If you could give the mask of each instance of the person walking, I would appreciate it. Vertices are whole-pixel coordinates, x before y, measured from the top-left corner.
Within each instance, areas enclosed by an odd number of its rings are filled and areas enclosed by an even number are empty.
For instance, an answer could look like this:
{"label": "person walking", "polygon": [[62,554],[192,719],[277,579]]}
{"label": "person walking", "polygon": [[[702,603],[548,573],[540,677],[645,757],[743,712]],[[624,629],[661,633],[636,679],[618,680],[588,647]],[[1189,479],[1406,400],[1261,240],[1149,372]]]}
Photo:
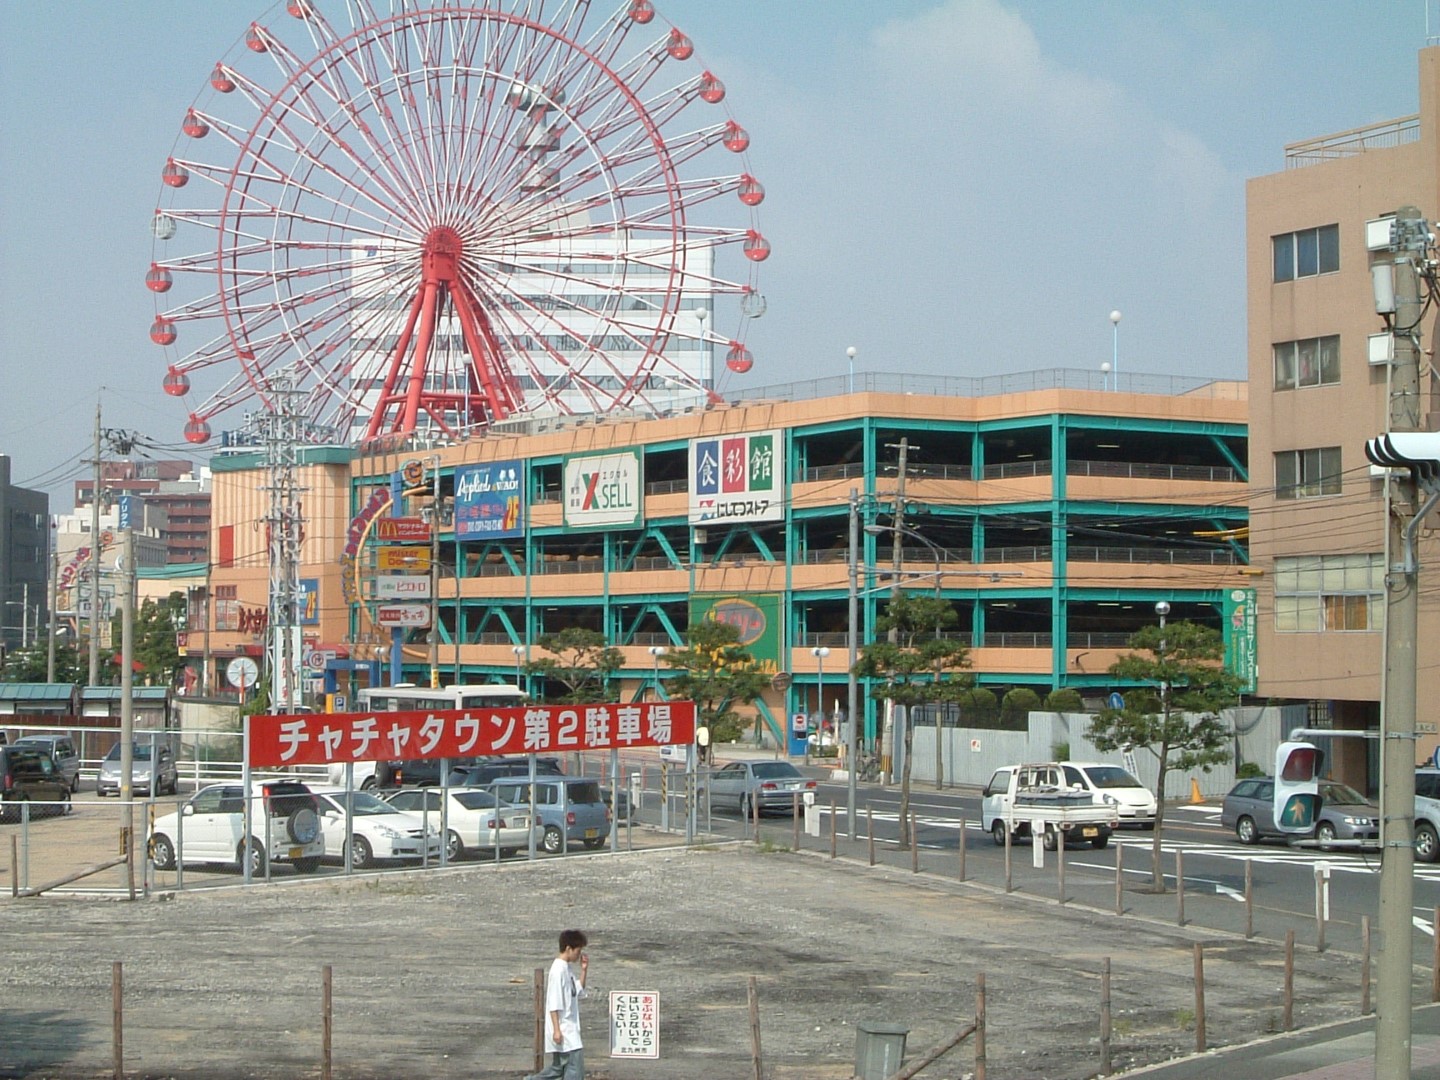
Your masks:
{"label": "person walking", "polygon": [[580,1026],[579,1000],[587,995],[585,985],[588,972],[588,958],[584,952],[589,940],[581,930],[563,930],[559,936],[559,951],[547,974],[545,997],[550,1052],[549,1061],[540,1072],[529,1076],[526,1080],[584,1080],[583,1047]]}

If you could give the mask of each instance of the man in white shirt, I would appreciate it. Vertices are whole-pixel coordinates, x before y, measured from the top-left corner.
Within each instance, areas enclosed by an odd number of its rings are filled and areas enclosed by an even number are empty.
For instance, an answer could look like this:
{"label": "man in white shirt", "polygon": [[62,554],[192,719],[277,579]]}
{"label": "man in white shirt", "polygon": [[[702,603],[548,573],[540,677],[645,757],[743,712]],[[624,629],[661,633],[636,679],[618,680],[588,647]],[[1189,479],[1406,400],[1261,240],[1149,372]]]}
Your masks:
{"label": "man in white shirt", "polygon": [[[583,1049],[580,1028],[579,999],[586,996],[585,984],[588,972],[588,957],[583,952],[589,940],[581,930],[564,930],[559,936],[559,953],[549,969],[546,981],[545,1007],[549,1020],[548,1028],[550,1055],[549,1063],[538,1073],[526,1080],[584,1080]],[[578,963],[578,978],[574,969]]]}

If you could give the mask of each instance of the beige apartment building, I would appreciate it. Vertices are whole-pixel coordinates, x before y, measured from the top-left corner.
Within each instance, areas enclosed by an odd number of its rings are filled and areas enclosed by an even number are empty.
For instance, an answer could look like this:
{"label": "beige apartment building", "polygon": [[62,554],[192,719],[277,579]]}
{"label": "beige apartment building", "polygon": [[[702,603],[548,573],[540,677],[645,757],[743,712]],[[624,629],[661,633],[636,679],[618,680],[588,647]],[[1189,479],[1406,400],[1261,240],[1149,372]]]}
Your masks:
{"label": "beige apartment building", "polygon": [[[1311,703],[1312,722],[1341,728],[1379,728],[1384,635],[1384,479],[1365,459],[1364,443],[1386,429],[1388,364],[1383,346],[1385,326],[1375,312],[1365,225],[1412,204],[1432,222],[1440,217],[1440,47],[1419,52],[1419,113],[1286,146],[1283,171],[1251,180],[1247,186],[1248,354],[1250,364],[1252,483],[1250,547],[1259,611],[1259,694]],[[1417,758],[1428,758],[1435,749],[1440,693],[1440,544],[1431,532],[1422,545]],[[1341,739],[1332,749],[1352,784],[1362,766],[1373,791],[1378,763],[1373,744]],[[1433,316],[1426,315],[1422,346],[1429,352],[1436,346]],[[1422,362],[1422,390],[1429,391],[1434,375]]]}

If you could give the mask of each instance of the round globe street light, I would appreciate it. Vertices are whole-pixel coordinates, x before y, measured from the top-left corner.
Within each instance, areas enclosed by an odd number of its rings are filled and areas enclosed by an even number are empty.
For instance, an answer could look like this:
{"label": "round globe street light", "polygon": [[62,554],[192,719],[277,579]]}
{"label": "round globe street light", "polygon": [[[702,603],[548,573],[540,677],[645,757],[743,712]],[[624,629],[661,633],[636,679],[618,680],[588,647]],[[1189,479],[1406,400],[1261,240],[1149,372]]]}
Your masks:
{"label": "round globe street light", "polygon": [[846,350],[849,367],[848,393],[854,393],[854,362],[858,352],[856,346],[849,346]]}
{"label": "round globe street light", "polygon": [[1112,369],[1116,377],[1115,388],[1118,391],[1118,376],[1119,372],[1118,355],[1118,327],[1122,317],[1120,310],[1112,310],[1108,316],[1112,324]]}
{"label": "round globe street light", "polygon": [[656,701],[660,699],[659,684],[659,672],[660,657],[666,654],[668,650],[665,646],[653,645],[647,649],[652,658],[653,672],[653,696]]}
{"label": "round globe street light", "polygon": [[515,658],[516,683],[517,689],[523,689],[522,684],[522,658],[526,651],[526,647],[522,645],[513,645],[511,650]]}
{"label": "round globe street light", "polygon": [[830,648],[823,646],[818,646],[811,649],[811,655],[817,659],[817,712],[821,719],[822,727],[824,718],[823,683],[824,659],[830,655]]}

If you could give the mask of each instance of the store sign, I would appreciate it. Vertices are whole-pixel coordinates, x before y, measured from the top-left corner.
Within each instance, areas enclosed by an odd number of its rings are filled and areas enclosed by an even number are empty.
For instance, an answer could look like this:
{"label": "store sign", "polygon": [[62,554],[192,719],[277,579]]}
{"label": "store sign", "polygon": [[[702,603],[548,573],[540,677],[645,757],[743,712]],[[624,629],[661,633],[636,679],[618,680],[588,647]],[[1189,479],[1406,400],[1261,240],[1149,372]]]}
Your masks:
{"label": "store sign", "polygon": [[387,542],[429,542],[431,538],[429,523],[420,517],[389,517],[376,519],[374,528],[377,540]]}
{"label": "store sign", "polygon": [[462,467],[455,470],[455,495],[454,499],[455,537],[457,541],[513,537],[522,536],[525,524],[525,506],[522,498],[523,490],[524,465],[519,459]]}
{"label": "store sign", "polygon": [[739,636],[738,643],[746,648],[755,662],[756,670],[772,677],[783,670],[781,637],[783,602],[780,594],[751,593],[743,596],[729,595],[699,594],[691,597],[689,615],[691,626],[703,620],[725,623],[735,628]]}
{"label": "store sign", "polygon": [[430,626],[430,615],[429,606],[422,604],[396,604],[377,607],[376,620],[380,626],[390,628],[422,628]]}
{"label": "store sign", "polygon": [[379,600],[429,600],[431,595],[431,580],[428,576],[406,575],[377,577],[375,581],[375,595]]}
{"label": "store sign", "polygon": [[407,760],[634,748],[693,743],[695,736],[695,704],[689,701],[598,704],[576,706],[550,705],[394,712],[256,715],[250,718],[249,764],[253,766],[323,765],[358,761]]}
{"label": "store sign", "polygon": [[563,469],[564,514],[566,526],[584,528],[632,527],[641,523],[643,511],[643,477],[640,452],[634,449],[598,455],[565,458]]}
{"label": "store sign", "polygon": [[431,565],[430,549],[422,547],[387,546],[376,548],[376,569],[383,571],[392,571],[399,570],[428,572]]}
{"label": "store sign", "polygon": [[692,440],[689,449],[690,523],[727,522],[782,521],[784,516],[782,476],[783,431],[771,430],[763,432]]}
{"label": "store sign", "polygon": [[320,620],[319,613],[319,580],[314,578],[300,578],[299,583],[299,621],[301,625],[318,625]]}

